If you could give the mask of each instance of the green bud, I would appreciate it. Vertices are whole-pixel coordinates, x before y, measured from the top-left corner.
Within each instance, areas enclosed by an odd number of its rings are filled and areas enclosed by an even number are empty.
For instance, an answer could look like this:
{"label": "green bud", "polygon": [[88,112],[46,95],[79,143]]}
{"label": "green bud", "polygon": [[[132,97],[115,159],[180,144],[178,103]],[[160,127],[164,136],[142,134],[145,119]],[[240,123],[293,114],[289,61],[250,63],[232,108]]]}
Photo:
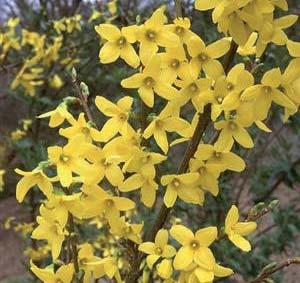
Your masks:
{"label": "green bud", "polygon": [[80,88],[83,95],[87,97],[88,95],[89,97],[89,89],[87,85],[83,82],[80,83]]}
{"label": "green bud", "polygon": [[262,281],[265,283],[274,283],[276,282],[272,279],[270,278],[266,278]]}
{"label": "green bud", "polygon": [[136,23],[138,26],[141,22],[141,17],[142,16],[138,15],[136,17]]}
{"label": "green bud", "polygon": [[77,78],[77,72],[75,68],[76,67],[72,67],[71,73],[72,77],[72,79],[74,82]]}
{"label": "green bud", "polygon": [[278,206],[280,202],[278,201],[280,200],[276,199],[272,201],[271,201],[268,206],[270,209],[273,209]]}
{"label": "green bud", "polygon": [[277,262],[272,262],[270,263],[263,268],[261,272],[261,273],[265,273],[270,271],[274,269],[277,265]]}

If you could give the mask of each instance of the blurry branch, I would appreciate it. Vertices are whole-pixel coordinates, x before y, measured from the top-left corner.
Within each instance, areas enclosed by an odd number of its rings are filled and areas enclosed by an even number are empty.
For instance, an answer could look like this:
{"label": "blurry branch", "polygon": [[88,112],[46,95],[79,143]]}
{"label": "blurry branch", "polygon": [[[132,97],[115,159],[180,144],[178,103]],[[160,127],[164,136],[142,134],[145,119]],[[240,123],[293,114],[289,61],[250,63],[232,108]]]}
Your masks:
{"label": "blurry branch", "polygon": [[[83,108],[83,109],[87,116],[89,121],[93,123],[95,125],[93,117],[91,112],[88,106],[88,90],[84,94],[83,90],[82,83],[79,83],[77,76],[77,73],[74,67],[72,70],[72,81],[74,85],[74,87],[76,91],[77,96],[80,101],[80,103]],[[85,84],[83,85],[87,87]]]}
{"label": "blurry branch", "polygon": [[[283,171],[279,173],[276,180],[273,183],[266,191],[266,193],[255,201],[260,202],[264,201],[270,197],[278,188],[281,183],[285,180],[286,176],[286,171]],[[299,165],[300,163],[300,158],[299,158],[293,162],[290,167],[289,170],[293,169]]]}
{"label": "blurry branch", "polygon": [[288,259],[280,264],[278,265],[275,263],[274,265],[266,266],[257,277],[253,280],[248,283],[258,283],[263,282],[267,279],[273,274],[293,264],[300,264],[300,257],[296,257],[294,258]]}

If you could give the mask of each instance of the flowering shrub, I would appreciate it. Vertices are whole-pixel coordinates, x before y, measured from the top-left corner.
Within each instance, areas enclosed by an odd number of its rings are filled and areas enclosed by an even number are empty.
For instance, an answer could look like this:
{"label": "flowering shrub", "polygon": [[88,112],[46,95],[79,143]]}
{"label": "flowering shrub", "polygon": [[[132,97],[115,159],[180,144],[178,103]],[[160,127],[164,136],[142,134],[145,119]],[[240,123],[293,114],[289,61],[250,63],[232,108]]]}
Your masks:
{"label": "flowering shrub", "polygon": [[[32,239],[46,241],[53,263],[47,267],[37,265],[37,257],[31,256],[31,271],[43,282],[93,282],[102,277],[112,282],[181,282],[209,283],[234,274],[234,270],[214,256],[214,248],[227,240],[241,252],[251,252],[251,245],[247,237],[258,228],[256,221],[276,205],[253,207],[246,216],[240,214],[236,205],[231,204],[224,222],[191,229],[192,223],[170,219],[169,214],[176,215],[176,205],[183,202],[189,206],[204,206],[207,196],[217,197],[220,191],[219,180],[227,170],[237,174],[247,169],[245,162],[236,152],[238,147],[250,150],[255,144],[249,132],[253,127],[265,132],[272,132],[265,123],[273,107],[282,109],[285,121],[298,112],[300,101],[300,58],[292,58],[284,71],[277,67],[267,71],[260,77],[255,74],[256,66],[269,44],[287,46],[290,57],[300,57],[300,43],[289,40],[284,30],[297,22],[297,16],[289,15],[277,18],[273,15],[277,9],[288,10],[286,1],[232,1],[196,0],[195,7],[198,11],[213,9],[212,18],[223,38],[207,44],[192,30],[190,19],[182,16],[180,1],[176,1],[176,19],[169,23],[165,6],[158,8],[145,22],[120,28],[110,23],[99,24],[94,28],[104,42],[99,54],[100,62],[106,64],[121,60],[135,71],[120,81],[125,93],[116,103],[101,95],[96,95],[95,106],[106,118],[104,125],[100,128],[88,103],[89,89],[85,83],[80,82],[75,67],[71,72],[78,98],[67,97],[52,111],[39,115],[40,119],[49,118],[49,127],[57,129],[65,143],[48,147],[46,160],[41,161],[31,172],[15,169],[21,177],[16,189],[17,201],[22,202],[30,190],[37,186],[45,197],[41,202]],[[24,66],[11,85],[13,89],[21,85],[30,96],[34,96],[36,88],[45,83],[40,77],[42,70],[33,66],[41,59],[47,67],[58,59],[57,50],[64,44],[60,36],[44,51],[43,38],[25,31],[22,38],[29,44],[42,48]],[[170,151],[182,143],[187,148],[176,169],[167,167],[167,161],[176,162]],[[70,23],[65,20],[56,22],[55,27],[58,33],[80,28],[75,17]],[[80,231],[95,225],[103,231],[99,239],[85,238]],[[265,282],[271,274],[278,270],[278,266],[268,266],[253,282]],[[242,58],[255,55],[257,59],[253,64],[233,63],[236,55]],[[78,101],[84,111],[76,117],[68,107]],[[59,77],[54,77],[49,86],[60,88],[62,82]],[[146,212],[155,214],[154,222],[139,216]],[[9,48],[20,49],[18,42],[8,42]],[[66,64],[74,64],[71,58]]]}

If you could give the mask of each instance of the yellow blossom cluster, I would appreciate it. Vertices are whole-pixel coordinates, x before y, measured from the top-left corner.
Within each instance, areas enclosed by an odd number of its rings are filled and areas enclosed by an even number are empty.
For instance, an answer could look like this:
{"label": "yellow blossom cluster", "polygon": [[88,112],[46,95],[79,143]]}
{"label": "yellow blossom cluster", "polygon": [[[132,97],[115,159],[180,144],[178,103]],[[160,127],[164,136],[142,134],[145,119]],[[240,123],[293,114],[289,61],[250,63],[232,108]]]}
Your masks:
{"label": "yellow blossom cluster", "polygon": [[[232,243],[243,251],[251,251],[251,245],[244,237],[256,230],[256,222],[239,221],[239,212],[237,206],[232,206],[227,215],[223,230],[213,226],[198,229],[195,233],[183,225],[173,225],[168,231],[160,220],[154,224],[154,234],[146,237],[145,228],[152,223],[144,223],[131,216],[141,207],[140,202],[148,208],[156,207],[158,195],[162,198],[162,211],[168,212],[179,201],[195,205],[203,205],[206,192],[216,197],[219,193],[219,177],[227,170],[241,173],[246,167],[243,159],[234,152],[236,146],[252,148],[254,143],[249,133],[249,128],[255,126],[266,132],[271,131],[264,123],[273,104],[278,105],[285,111],[286,117],[297,112],[300,102],[300,59],[293,59],[283,72],[278,67],[267,71],[259,82],[242,62],[231,68],[220,60],[232,49],[233,41],[226,37],[207,44],[190,29],[191,24],[188,18],[177,18],[169,25],[164,6],[154,12],[151,17],[141,24],[119,28],[111,24],[100,24],[94,28],[105,42],[99,53],[100,61],[104,64],[112,63],[120,58],[136,71],[132,76],[122,79],[121,86],[129,92],[114,103],[103,96],[98,95],[95,100],[96,107],[107,119],[101,128],[97,127],[94,121],[88,121],[91,112],[79,114],[78,118],[70,113],[66,102],[61,103],[55,110],[42,114],[38,118],[50,118],[49,126],[53,128],[59,127],[58,134],[65,139],[65,144],[48,147],[47,154],[48,158],[30,172],[15,170],[22,177],[17,186],[16,195],[19,202],[23,201],[28,191],[37,186],[47,198],[41,204],[37,224],[32,233],[32,238],[46,241],[50,248],[53,261],[59,269],[40,269],[31,261],[31,271],[44,282],[59,282],[70,283],[73,277],[82,282],[89,282],[102,277],[114,278],[116,282],[136,283],[142,272],[150,269],[161,282],[198,283],[211,283],[217,277],[228,277],[234,272],[220,265],[214,255],[212,244],[227,237]],[[203,10],[214,8],[213,16],[221,32],[230,34],[242,49],[253,31],[258,31],[257,49],[261,50],[270,42],[281,44],[285,34],[281,30],[295,22],[294,16],[273,21],[274,5],[285,9],[284,1],[267,1],[265,5],[260,1],[211,1],[196,1],[196,8]],[[113,237],[113,242],[128,249],[128,253],[95,252],[95,246],[87,242],[81,242],[75,228],[83,222],[94,223]],[[162,167],[169,158],[170,148],[188,140],[190,144],[187,150],[188,159],[183,161],[184,166],[176,172],[162,171]],[[134,97],[140,98],[146,122],[145,127],[136,125],[137,108]],[[59,267],[58,262],[71,245],[73,258]],[[211,121],[211,133],[203,136],[206,120]],[[289,46],[294,54],[299,52],[297,43],[290,42]],[[49,61],[55,60],[56,51],[52,51]],[[188,109],[189,116],[184,115],[184,109]],[[135,191],[139,191],[140,203],[136,195]],[[145,113],[149,109],[155,113]],[[134,89],[138,95],[133,97]]]}

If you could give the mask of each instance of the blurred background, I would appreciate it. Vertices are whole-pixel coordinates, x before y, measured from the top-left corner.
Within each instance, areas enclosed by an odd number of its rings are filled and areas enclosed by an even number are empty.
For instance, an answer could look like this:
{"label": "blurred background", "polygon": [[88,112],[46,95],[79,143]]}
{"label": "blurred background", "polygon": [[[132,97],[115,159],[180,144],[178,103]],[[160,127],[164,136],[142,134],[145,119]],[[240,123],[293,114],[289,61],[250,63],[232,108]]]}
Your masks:
{"label": "blurred background", "polygon": [[[71,68],[75,65],[80,80],[86,83],[90,90],[90,105],[96,95],[103,95],[114,101],[118,100],[124,91],[118,83],[131,72],[121,62],[102,66],[97,59],[101,41],[94,29],[95,25],[105,22],[112,22],[120,26],[133,24],[149,16],[153,10],[163,4],[167,4],[170,18],[174,18],[175,13],[173,1],[148,1],[136,0],[106,1],[56,0],[0,0],[0,226],[0,283],[27,282],[35,282],[27,271],[28,255],[40,258],[44,254],[29,237],[37,211],[39,197],[39,192],[33,190],[23,206],[15,201],[15,188],[18,178],[14,172],[15,167],[31,171],[40,161],[45,159],[47,146],[58,142],[57,130],[48,127],[47,120],[36,119],[38,115],[54,109],[68,96],[75,96],[71,75]],[[224,174],[221,179],[222,193],[216,198],[208,197],[204,208],[196,207],[188,209],[182,204],[178,205],[178,217],[189,220],[190,226],[198,227],[207,223],[222,223],[230,203],[236,203],[242,211],[248,212],[253,205],[261,202],[275,207],[264,219],[254,238],[254,251],[241,257],[224,243],[217,247],[217,257],[226,261],[227,265],[236,270],[237,274],[226,282],[247,282],[247,278],[255,276],[261,268],[272,261],[280,261],[300,254],[299,234],[300,230],[300,118],[297,114],[284,124],[282,122],[283,113],[278,110],[273,110],[267,121],[268,126],[274,131],[270,134],[254,131],[250,134],[255,138],[256,148],[248,152],[237,148],[237,152],[247,161],[247,170],[241,174]],[[190,18],[193,24],[192,29],[208,43],[220,37],[211,21],[211,12],[198,12],[193,9],[194,1],[183,1],[184,15]],[[270,46],[256,72],[258,78],[263,71],[275,66],[285,67],[290,60],[285,48]],[[278,282],[293,283],[300,282],[300,268],[291,267],[278,277]],[[300,22],[288,31],[288,35],[292,40],[300,41]],[[290,13],[300,15],[300,0],[289,0]],[[174,148],[171,153],[176,161],[183,149],[179,146]],[[70,106],[73,113],[80,113],[80,106],[75,103]],[[102,118],[97,112],[97,123],[101,126]],[[255,58],[244,59],[237,57],[235,61],[255,60]],[[145,213],[144,218],[151,217]]]}

